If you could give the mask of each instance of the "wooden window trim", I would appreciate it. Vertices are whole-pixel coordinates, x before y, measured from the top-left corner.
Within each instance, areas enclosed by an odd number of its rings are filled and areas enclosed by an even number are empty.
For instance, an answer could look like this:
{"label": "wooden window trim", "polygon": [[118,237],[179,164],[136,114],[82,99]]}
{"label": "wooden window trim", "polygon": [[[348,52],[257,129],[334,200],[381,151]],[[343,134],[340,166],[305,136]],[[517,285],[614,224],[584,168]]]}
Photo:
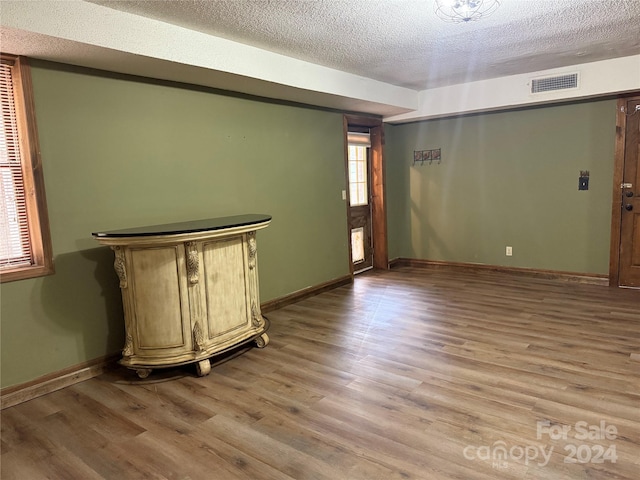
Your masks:
{"label": "wooden window trim", "polygon": [[1,53],[1,63],[8,63],[14,66],[12,77],[13,81],[18,132],[20,144],[23,178],[26,197],[27,216],[31,240],[32,258],[32,265],[4,269],[0,270],[0,279],[2,283],[47,275],[54,273],[53,257],[43,174],[36,121],[31,75],[27,58]]}

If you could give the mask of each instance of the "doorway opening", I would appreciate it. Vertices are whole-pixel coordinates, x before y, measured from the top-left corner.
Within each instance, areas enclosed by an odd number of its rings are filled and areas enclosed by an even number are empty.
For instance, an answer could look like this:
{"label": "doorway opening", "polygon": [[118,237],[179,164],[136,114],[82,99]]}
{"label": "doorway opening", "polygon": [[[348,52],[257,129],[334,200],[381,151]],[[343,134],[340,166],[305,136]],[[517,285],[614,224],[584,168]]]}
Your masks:
{"label": "doorway opening", "polygon": [[350,262],[350,274],[363,272],[372,268],[388,269],[385,192],[384,188],[383,131],[382,118],[350,115],[345,115],[344,120],[345,146],[345,162],[347,178],[347,201]]}

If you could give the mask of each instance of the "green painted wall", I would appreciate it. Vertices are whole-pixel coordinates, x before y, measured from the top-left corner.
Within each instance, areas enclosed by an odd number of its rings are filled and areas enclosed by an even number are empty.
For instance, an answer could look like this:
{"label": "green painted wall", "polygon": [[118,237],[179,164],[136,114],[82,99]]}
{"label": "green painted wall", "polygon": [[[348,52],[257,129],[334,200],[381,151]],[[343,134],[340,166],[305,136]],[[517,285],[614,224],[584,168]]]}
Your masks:
{"label": "green painted wall", "polygon": [[274,218],[270,227],[258,233],[261,299],[265,301],[348,274],[346,207],[340,195],[345,186],[342,114],[265,102],[176,85],[162,84],[33,61],[32,74],[55,261],[56,274],[42,278],[1,284],[1,386],[15,385],[73,365],[119,351],[123,342],[122,306],[109,248],[99,246],[90,233],[94,231],[247,213],[268,213]]}
{"label": "green painted wall", "polygon": [[[420,122],[396,126],[386,125],[386,148],[390,258],[402,257],[599,274],[608,273],[616,104],[615,99]],[[412,166],[413,150],[442,148],[443,162],[439,165]],[[578,191],[578,178],[581,170],[590,170],[590,187],[588,191]],[[513,246],[513,257],[505,257],[506,245]]]}

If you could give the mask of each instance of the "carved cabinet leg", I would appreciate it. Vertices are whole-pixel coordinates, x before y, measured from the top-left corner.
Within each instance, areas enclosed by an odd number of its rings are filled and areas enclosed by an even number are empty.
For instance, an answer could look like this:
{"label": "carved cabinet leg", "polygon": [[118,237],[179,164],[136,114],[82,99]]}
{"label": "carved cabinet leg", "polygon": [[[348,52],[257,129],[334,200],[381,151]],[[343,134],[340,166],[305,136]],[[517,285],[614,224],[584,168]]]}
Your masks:
{"label": "carved cabinet leg", "polygon": [[140,368],[135,370],[139,378],[143,379],[148,377],[152,370],[153,369],[145,368]]}
{"label": "carved cabinet leg", "polygon": [[263,332],[255,341],[256,345],[258,348],[262,348],[266,347],[269,343],[269,338],[267,334]]}
{"label": "carved cabinet leg", "polygon": [[210,373],[211,369],[211,365],[209,359],[206,359],[196,363],[196,368],[198,376],[204,376]]}

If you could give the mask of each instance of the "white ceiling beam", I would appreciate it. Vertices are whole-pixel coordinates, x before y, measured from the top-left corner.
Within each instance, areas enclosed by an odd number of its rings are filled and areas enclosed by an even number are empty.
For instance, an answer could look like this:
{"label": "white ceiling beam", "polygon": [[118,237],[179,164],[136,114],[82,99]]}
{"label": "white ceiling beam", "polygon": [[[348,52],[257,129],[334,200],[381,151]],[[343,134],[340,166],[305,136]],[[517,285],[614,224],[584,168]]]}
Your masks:
{"label": "white ceiling beam", "polygon": [[[103,55],[123,62],[113,64],[108,70],[169,80],[186,81],[184,71],[189,71],[199,84],[220,88],[231,85],[234,91],[350,110],[356,107],[361,111],[373,110],[379,114],[394,114],[417,108],[417,91],[329,68],[140,16],[77,0],[63,2],[49,1],[2,1],[0,20],[3,50],[53,61],[65,61],[74,60],[76,65],[104,69]],[[183,73],[176,78],[173,74],[178,70],[168,63],[184,68]],[[124,60],[124,55],[132,56],[139,61]],[[294,98],[288,98],[287,92],[290,88]]]}
{"label": "white ceiling beam", "polygon": [[[640,55],[623,57],[535,72],[466,83],[420,91],[419,96],[419,107],[414,111],[398,115],[385,117],[384,121],[390,123],[401,123],[455,115],[554,103],[614,95],[629,92],[640,91]],[[579,80],[578,88],[532,94],[530,85],[533,78],[570,74],[578,72]]]}

